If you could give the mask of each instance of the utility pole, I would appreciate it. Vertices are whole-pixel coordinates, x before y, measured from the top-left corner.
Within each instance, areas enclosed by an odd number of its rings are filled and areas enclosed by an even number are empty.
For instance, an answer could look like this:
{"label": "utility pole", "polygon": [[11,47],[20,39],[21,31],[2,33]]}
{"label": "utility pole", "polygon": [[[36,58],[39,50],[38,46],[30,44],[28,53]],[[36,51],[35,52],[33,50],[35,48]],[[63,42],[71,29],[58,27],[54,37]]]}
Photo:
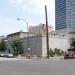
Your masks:
{"label": "utility pole", "polygon": [[47,6],[45,4],[45,12],[46,24],[46,36],[47,48],[47,57],[49,60],[49,41],[48,30],[48,23],[47,12]]}

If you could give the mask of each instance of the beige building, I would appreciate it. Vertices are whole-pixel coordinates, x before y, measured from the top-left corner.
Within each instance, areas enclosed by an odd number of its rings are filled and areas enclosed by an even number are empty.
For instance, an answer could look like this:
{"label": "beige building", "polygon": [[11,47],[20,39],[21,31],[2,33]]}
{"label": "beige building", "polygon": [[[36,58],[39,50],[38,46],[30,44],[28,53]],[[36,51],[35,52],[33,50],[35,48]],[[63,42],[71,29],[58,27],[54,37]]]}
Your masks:
{"label": "beige building", "polygon": [[[35,33],[40,34],[46,34],[46,25],[44,24],[40,24],[37,26],[29,26],[29,32],[33,33],[37,34]],[[48,32],[49,32],[53,31],[53,27],[49,25],[48,28]]]}
{"label": "beige building", "polygon": [[[29,26],[29,31],[27,32],[22,32],[22,31],[14,33],[7,35],[7,40],[10,41],[16,40],[26,37],[40,34],[46,34],[46,25],[45,24],[41,24],[37,26]],[[53,31],[53,27],[52,26],[48,26],[48,30],[49,32]]]}
{"label": "beige building", "polygon": [[0,36],[0,43],[2,39],[3,40],[7,41],[7,37],[4,36]]}
{"label": "beige building", "polygon": [[25,37],[31,36],[35,35],[33,33],[25,32],[17,32],[15,33],[14,33],[7,35],[7,40],[10,41],[21,39]]}

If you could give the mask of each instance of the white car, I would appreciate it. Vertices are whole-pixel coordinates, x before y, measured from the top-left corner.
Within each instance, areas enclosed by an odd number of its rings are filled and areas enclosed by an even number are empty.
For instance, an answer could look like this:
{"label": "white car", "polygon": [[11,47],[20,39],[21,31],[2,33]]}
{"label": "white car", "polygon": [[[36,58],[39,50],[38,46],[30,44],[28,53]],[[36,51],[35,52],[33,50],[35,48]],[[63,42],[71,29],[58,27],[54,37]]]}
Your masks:
{"label": "white car", "polygon": [[2,53],[0,53],[0,57],[5,57],[6,55],[4,52]]}
{"label": "white car", "polygon": [[1,53],[0,56],[3,57],[6,55],[3,53]]}
{"label": "white car", "polygon": [[7,53],[6,57],[9,57],[10,58],[14,56],[12,53]]}

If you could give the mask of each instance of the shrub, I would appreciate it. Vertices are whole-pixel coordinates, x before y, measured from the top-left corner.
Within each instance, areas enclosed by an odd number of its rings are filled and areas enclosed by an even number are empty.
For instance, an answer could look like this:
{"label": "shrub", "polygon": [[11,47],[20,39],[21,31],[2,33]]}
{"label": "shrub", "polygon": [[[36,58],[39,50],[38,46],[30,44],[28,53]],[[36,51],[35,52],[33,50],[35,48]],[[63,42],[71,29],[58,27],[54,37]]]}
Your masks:
{"label": "shrub", "polygon": [[64,55],[65,53],[62,49],[60,52],[61,55]]}
{"label": "shrub", "polygon": [[54,51],[54,55],[60,56],[60,49],[55,48]]}
{"label": "shrub", "polygon": [[55,48],[54,51],[54,55],[60,56],[64,55],[65,52],[63,50]]}
{"label": "shrub", "polygon": [[50,48],[49,52],[49,56],[52,57],[54,56],[54,51]]}

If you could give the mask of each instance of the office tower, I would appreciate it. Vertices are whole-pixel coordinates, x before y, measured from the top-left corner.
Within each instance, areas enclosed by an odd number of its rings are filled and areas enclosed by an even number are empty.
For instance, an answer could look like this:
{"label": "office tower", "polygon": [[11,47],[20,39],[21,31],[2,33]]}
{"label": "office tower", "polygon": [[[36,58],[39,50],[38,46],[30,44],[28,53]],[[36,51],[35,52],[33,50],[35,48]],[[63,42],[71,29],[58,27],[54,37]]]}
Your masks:
{"label": "office tower", "polygon": [[56,31],[61,32],[66,32],[72,35],[75,35],[75,0],[55,0],[55,20],[56,18],[55,23],[56,24],[55,27]]}

